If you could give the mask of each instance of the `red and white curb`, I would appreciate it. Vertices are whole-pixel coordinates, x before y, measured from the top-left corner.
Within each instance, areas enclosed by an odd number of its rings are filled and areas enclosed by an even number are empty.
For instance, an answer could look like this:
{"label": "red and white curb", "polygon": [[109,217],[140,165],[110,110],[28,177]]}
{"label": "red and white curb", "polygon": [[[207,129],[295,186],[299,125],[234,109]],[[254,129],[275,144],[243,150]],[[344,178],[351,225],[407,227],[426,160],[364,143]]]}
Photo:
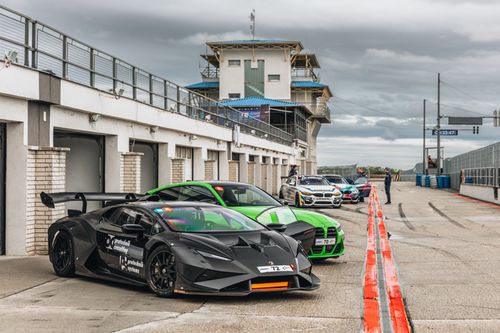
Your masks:
{"label": "red and white curb", "polygon": [[[369,198],[369,210],[367,234],[367,245],[364,275],[363,302],[364,303],[363,324],[364,332],[368,333],[385,332],[404,333],[412,331],[405,308],[388,237],[385,225],[384,217],[381,210],[377,191],[375,186],[373,186]],[[391,315],[384,318],[384,313],[388,313]]]}

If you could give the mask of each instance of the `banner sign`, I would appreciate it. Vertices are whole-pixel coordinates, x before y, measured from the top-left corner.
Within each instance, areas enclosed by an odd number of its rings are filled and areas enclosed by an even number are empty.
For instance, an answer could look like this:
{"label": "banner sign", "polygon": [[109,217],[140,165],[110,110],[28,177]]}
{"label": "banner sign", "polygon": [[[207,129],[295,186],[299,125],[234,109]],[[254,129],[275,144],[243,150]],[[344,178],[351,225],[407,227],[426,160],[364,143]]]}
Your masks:
{"label": "banner sign", "polygon": [[483,118],[481,117],[449,117],[448,120],[448,124],[451,125],[483,125]]}

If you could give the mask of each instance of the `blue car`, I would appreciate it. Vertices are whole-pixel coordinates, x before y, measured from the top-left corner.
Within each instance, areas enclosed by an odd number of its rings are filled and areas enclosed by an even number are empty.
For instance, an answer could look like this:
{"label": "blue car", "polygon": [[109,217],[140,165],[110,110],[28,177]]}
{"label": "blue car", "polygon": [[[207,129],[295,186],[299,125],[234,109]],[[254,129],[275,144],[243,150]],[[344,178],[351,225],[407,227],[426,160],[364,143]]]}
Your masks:
{"label": "blue car", "polygon": [[323,175],[323,177],[327,179],[329,183],[335,186],[342,192],[342,196],[343,202],[348,202],[356,204],[360,201],[360,192],[354,184],[350,184],[343,176],[329,174],[331,175]]}

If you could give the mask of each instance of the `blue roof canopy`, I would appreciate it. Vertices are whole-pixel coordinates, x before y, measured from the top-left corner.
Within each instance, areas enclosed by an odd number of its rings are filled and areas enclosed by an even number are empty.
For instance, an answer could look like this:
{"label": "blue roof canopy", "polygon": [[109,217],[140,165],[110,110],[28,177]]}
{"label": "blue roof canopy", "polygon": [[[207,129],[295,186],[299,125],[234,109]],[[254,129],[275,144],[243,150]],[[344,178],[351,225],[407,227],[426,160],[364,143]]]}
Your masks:
{"label": "blue roof canopy", "polygon": [[293,88],[324,88],[328,86],[326,85],[321,83],[310,81],[292,81],[291,86]]}
{"label": "blue roof canopy", "polygon": [[263,105],[268,105],[272,107],[300,107],[304,105],[298,103],[286,101],[270,99],[256,96],[244,98],[239,99],[225,100],[220,102],[223,106],[238,107],[259,107]]}
{"label": "blue roof canopy", "polygon": [[220,85],[219,82],[215,82],[200,82],[192,84],[185,86],[185,88],[190,89],[218,89]]}

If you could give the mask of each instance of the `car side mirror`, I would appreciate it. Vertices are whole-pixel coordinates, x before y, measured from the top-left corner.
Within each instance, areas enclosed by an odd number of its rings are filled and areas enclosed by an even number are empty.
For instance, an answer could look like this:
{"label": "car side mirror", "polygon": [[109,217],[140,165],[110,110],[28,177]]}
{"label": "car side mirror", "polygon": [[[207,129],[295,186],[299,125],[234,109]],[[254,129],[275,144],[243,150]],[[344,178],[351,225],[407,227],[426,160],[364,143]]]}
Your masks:
{"label": "car side mirror", "polygon": [[121,226],[122,232],[126,234],[131,234],[142,235],[144,232],[144,228],[142,225],[136,224],[125,224]]}
{"label": "car side mirror", "polygon": [[288,206],[289,202],[284,199],[280,199],[279,202],[284,206]]}
{"label": "car side mirror", "polygon": [[281,232],[285,232],[287,228],[287,225],[283,224],[273,223],[267,225],[268,228],[274,231]]}

